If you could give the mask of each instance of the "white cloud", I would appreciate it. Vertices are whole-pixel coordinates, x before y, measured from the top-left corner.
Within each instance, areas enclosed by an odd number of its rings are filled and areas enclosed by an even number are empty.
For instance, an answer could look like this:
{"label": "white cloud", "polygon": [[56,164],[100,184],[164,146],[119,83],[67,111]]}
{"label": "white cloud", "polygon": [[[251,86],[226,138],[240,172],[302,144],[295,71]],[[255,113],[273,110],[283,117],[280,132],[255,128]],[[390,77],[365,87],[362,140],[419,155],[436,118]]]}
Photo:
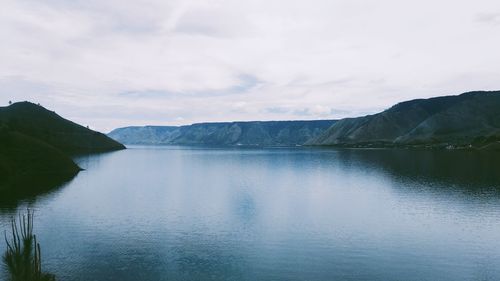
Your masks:
{"label": "white cloud", "polygon": [[202,121],[337,118],[370,112],[385,108],[398,101],[414,98],[458,93],[471,90],[500,88],[498,84],[500,39],[493,35],[500,31],[498,20],[500,4],[492,0],[464,1],[420,1],[306,0],[238,1],[234,0],[202,1],[117,1],[24,1],[3,0],[0,12],[0,103],[6,104],[10,100],[34,100],[76,121],[106,131],[118,126],[145,124],[182,124]]}

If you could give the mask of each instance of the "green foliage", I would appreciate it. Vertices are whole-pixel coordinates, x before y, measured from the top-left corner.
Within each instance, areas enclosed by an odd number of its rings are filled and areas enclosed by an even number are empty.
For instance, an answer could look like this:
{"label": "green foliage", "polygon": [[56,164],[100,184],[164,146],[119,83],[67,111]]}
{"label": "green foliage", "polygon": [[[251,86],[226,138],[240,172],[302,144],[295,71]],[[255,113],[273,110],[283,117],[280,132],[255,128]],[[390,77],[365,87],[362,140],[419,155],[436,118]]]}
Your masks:
{"label": "green foliage", "polygon": [[41,251],[39,243],[37,243],[36,237],[33,233],[33,212],[29,211],[26,215],[19,215],[18,222],[13,218],[11,222],[11,236],[9,241],[7,233],[5,233],[5,240],[7,244],[7,249],[3,257],[4,266],[8,277],[10,281],[55,281],[55,276],[51,274],[42,272],[41,265]]}

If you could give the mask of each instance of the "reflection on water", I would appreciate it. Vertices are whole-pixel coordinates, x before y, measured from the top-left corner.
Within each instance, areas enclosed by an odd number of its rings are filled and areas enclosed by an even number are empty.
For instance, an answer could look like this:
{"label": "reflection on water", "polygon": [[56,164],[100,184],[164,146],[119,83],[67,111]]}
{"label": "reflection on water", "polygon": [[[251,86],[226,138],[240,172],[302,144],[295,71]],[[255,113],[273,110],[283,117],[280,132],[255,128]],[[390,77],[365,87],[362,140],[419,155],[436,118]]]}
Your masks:
{"label": "reflection on water", "polygon": [[36,181],[28,179],[20,183],[17,183],[7,189],[0,191],[0,215],[7,212],[11,213],[15,213],[19,205],[25,203],[23,204],[33,205],[37,201],[55,192],[70,183],[74,176],[68,176],[58,177],[48,176],[45,178],[40,178]]}
{"label": "reflection on water", "polygon": [[[29,205],[36,210],[36,230],[44,251],[45,268],[66,280],[500,280],[500,158],[498,154],[471,152],[386,150],[260,149],[184,148],[180,147],[135,147],[125,151],[78,158],[78,163],[86,169],[64,187],[44,196],[20,205],[21,209]],[[11,210],[0,215],[0,227],[5,229]]]}
{"label": "reflection on water", "polygon": [[438,182],[442,184],[458,185],[464,188],[470,187],[470,188],[498,186],[500,179],[499,169],[500,167],[500,154],[493,152],[469,151],[438,151],[424,150],[420,151],[402,150],[345,150],[338,153],[339,161],[346,163],[354,161],[359,165],[363,165],[367,168],[380,169],[396,178],[404,177],[411,180],[416,181]]}

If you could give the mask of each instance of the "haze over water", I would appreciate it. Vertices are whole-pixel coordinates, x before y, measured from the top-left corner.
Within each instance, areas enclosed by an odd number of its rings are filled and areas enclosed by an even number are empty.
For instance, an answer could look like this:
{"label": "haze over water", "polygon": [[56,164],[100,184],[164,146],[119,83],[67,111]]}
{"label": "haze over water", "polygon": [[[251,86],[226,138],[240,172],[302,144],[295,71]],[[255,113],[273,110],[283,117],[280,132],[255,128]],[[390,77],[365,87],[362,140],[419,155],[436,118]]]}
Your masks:
{"label": "haze over water", "polygon": [[78,165],[86,169],[70,182],[51,193],[21,203],[17,208],[2,206],[0,214],[0,229],[7,229],[10,216],[28,207],[35,209],[35,232],[41,244],[45,269],[56,274],[59,280],[376,280],[384,281],[397,280],[500,280],[500,155],[496,153],[390,150],[336,150],[293,148],[244,149],[236,148],[150,146],[146,147],[132,147],[128,150],[77,158]]}

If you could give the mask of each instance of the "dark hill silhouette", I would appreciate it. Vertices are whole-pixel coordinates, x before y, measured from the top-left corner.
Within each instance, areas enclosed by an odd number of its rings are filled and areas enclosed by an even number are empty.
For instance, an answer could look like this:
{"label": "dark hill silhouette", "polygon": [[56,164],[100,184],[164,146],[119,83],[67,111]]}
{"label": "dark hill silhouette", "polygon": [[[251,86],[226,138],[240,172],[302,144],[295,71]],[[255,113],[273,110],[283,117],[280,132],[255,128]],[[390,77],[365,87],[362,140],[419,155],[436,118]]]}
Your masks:
{"label": "dark hill silhouette", "polygon": [[126,148],[124,146],[101,133],[93,131],[61,117],[55,113],[35,104],[27,102],[13,104],[7,107],[0,107],[0,193],[2,198],[20,195],[33,195],[70,179],[81,170],[69,156],[73,154],[102,152]]}
{"label": "dark hill silhouette", "polygon": [[9,130],[19,132],[45,142],[62,151],[69,154],[80,153],[87,153],[100,152],[124,149],[125,147],[121,144],[101,133],[89,129],[63,118],[52,111],[50,111],[41,106],[28,102],[19,102],[6,107],[0,108],[0,122],[7,126]]}
{"label": "dark hill silhouette", "polygon": [[327,145],[364,147],[409,146],[454,147],[497,147],[490,145],[500,140],[500,91],[493,92],[471,92],[456,96],[448,96],[425,99],[418,99],[400,103],[380,113],[357,118],[349,118],[340,120],[319,136],[308,141],[307,145]]}
{"label": "dark hill silhouette", "polygon": [[0,192],[7,192],[11,195],[28,195],[33,194],[48,188],[53,183],[59,183],[70,179],[78,173],[80,169],[70,158],[59,150],[41,141],[17,132],[2,132],[0,136]]}

